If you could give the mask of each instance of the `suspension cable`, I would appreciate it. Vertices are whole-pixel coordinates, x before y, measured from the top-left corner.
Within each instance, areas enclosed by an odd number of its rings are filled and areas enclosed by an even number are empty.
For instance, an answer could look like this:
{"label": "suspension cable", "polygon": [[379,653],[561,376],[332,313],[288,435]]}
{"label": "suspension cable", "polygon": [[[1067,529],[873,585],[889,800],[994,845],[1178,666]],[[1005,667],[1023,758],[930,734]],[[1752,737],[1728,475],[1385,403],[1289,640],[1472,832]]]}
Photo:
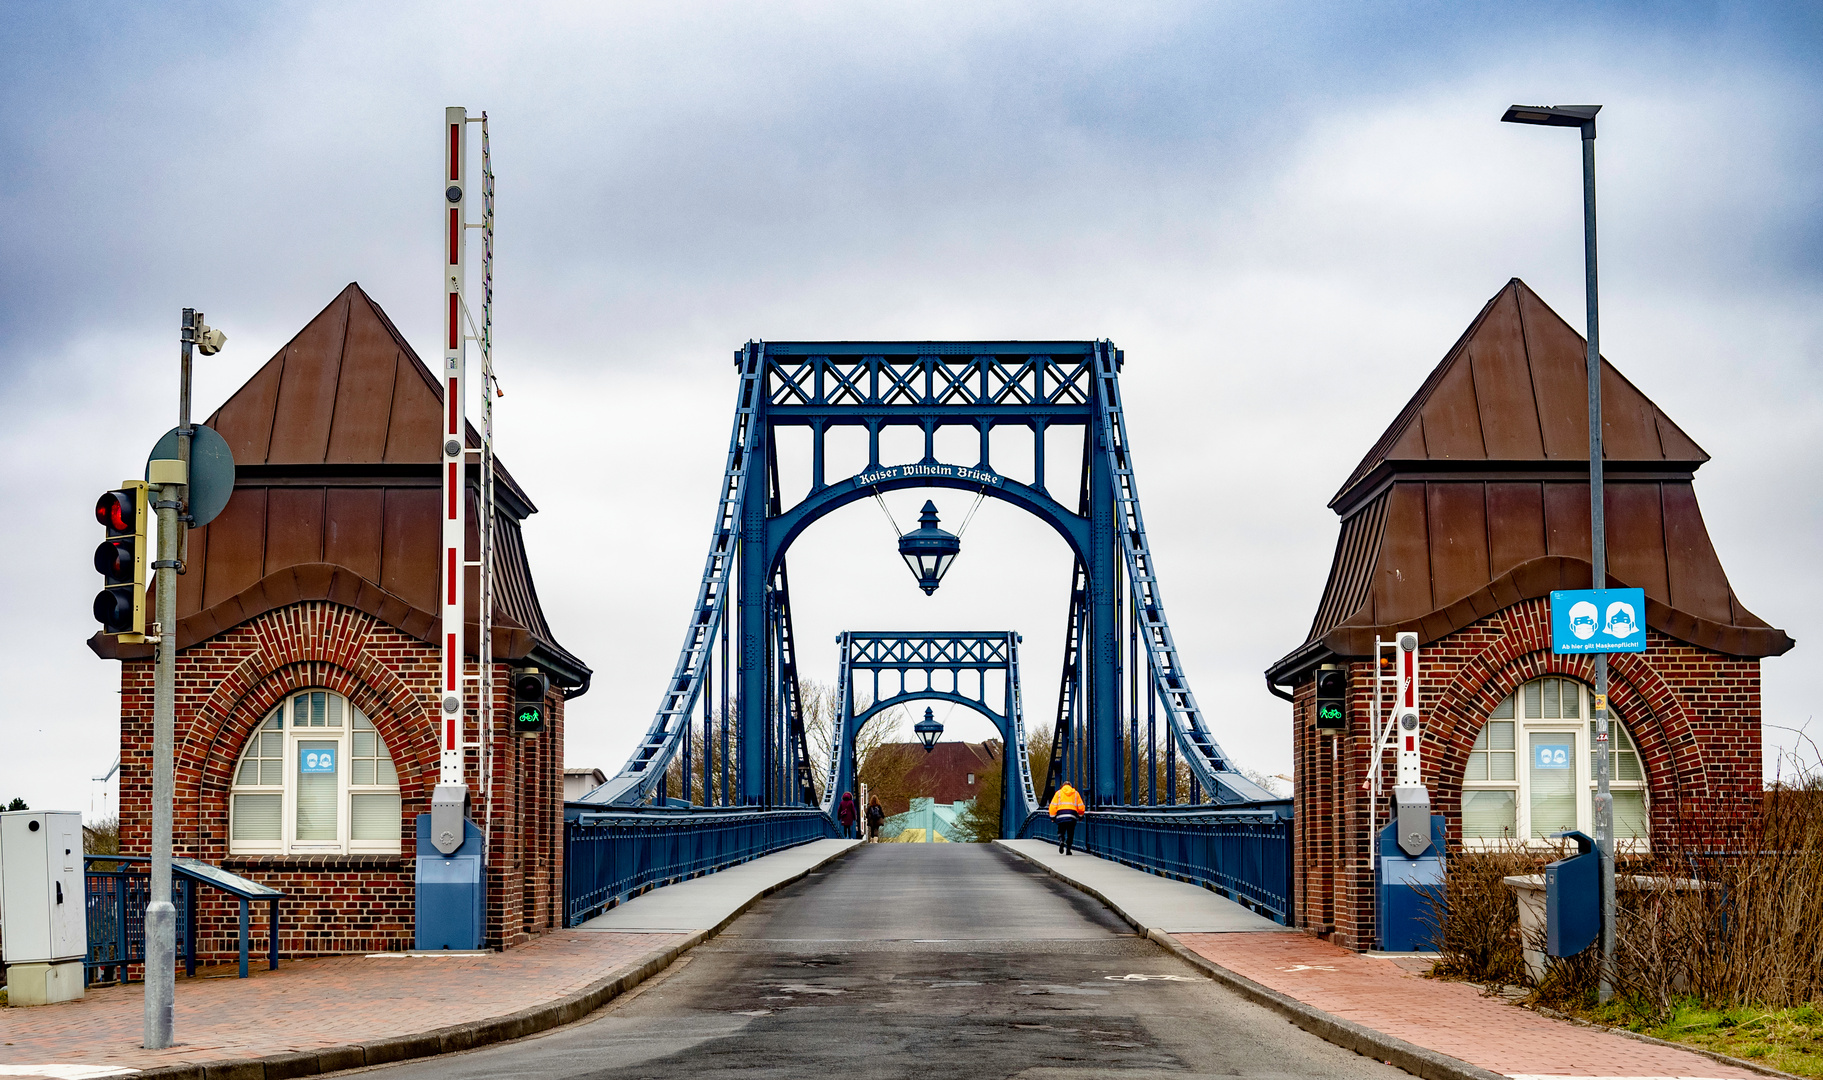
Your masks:
{"label": "suspension cable", "polygon": [[978,492],[977,497],[963,521],[957,532],[958,541],[966,531],[976,512],[985,500],[986,489],[984,485]]}
{"label": "suspension cable", "polygon": [[874,499],[891,526],[896,539],[904,535],[883,499],[876,484],[872,489]]}

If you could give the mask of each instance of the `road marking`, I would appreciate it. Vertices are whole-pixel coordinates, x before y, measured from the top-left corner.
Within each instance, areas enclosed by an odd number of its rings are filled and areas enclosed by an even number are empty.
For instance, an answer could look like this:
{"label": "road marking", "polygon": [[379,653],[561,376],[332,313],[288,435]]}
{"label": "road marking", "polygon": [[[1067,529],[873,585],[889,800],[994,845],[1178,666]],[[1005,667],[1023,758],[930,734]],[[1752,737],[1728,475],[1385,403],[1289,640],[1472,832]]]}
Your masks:
{"label": "road marking", "polygon": [[1298,964],[1286,967],[1282,967],[1275,969],[1284,972],[1320,971],[1333,972],[1338,970],[1335,966],[1327,965],[1317,965]]}
{"label": "road marking", "polygon": [[1160,975],[1137,973],[1132,974],[1103,976],[1105,980],[1112,981],[1138,982],[1155,981],[1207,981],[1199,978],[1179,975]]}
{"label": "road marking", "polygon": [[48,1064],[34,1065],[0,1064],[0,1076],[33,1077],[45,1077],[57,1080],[91,1080],[95,1078],[130,1075],[141,1071],[132,1068],[79,1064]]}

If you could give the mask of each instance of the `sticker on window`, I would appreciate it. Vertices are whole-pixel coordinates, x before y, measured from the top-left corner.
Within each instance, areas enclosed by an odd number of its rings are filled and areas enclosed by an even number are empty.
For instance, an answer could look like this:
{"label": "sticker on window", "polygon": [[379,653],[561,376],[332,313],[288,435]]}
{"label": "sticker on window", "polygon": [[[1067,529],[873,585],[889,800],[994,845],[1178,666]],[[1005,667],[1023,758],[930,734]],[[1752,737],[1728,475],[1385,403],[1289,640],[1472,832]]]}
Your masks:
{"label": "sticker on window", "polygon": [[1540,769],[1569,769],[1572,749],[1569,745],[1545,744],[1536,746],[1536,767]]}
{"label": "sticker on window", "polygon": [[336,772],[335,753],[333,746],[323,748],[301,748],[299,769],[300,773],[332,773]]}

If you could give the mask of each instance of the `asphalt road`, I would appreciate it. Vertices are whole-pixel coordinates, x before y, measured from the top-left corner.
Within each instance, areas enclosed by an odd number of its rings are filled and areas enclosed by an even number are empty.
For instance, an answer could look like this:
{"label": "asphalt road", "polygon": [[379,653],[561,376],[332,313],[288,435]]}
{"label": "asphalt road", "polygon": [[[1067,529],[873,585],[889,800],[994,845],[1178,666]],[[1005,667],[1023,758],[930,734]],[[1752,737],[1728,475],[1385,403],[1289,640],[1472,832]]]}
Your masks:
{"label": "asphalt road", "polygon": [[511,1078],[808,1078],[834,1080],[985,1078],[1407,1077],[1398,1070],[1333,1046],[1236,995],[1133,932],[1098,903],[991,845],[884,844],[861,848],[756,905],[717,937],[585,1021],[532,1038],[462,1054],[366,1070],[391,1080]]}

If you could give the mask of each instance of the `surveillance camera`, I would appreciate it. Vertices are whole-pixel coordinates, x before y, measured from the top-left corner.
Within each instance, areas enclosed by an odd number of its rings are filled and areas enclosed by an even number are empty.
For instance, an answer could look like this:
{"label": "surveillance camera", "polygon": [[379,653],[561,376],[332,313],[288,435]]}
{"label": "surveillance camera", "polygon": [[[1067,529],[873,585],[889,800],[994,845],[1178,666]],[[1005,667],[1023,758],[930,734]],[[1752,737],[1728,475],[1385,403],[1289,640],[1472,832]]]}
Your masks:
{"label": "surveillance camera", "polygon": [[215,355],[226,342],[226,335],[221,331],[204,325],[199,327],[196,338],[199,350],[204,356]]}

